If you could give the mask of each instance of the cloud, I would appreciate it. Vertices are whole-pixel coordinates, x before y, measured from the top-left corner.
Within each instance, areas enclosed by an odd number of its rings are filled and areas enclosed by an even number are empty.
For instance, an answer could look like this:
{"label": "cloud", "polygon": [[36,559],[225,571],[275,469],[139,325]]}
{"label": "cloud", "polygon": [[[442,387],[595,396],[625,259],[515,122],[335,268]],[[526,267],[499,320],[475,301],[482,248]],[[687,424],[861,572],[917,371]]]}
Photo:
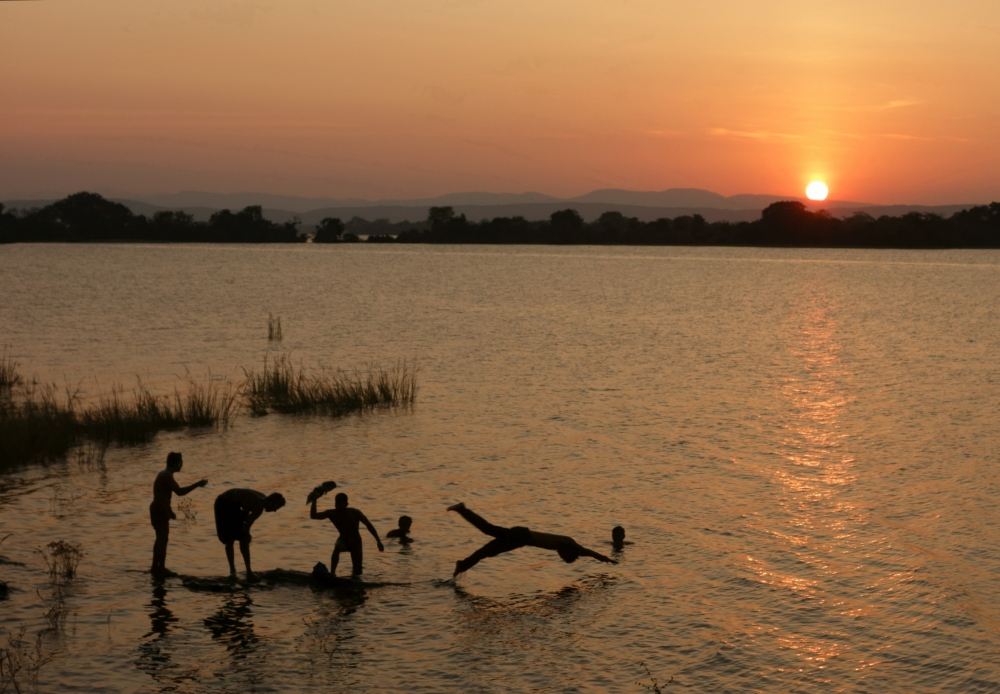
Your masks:
{"label": "cloud", "polygon": [[715,137],[723,137],[741,139],[750,139],[764,141],[778,141],[797,140],[802,139],[802,135],[783,133],[778,133],[763,131],[746,131],[734,130],[723,128],[712,128],[708,130],[708,134]]}

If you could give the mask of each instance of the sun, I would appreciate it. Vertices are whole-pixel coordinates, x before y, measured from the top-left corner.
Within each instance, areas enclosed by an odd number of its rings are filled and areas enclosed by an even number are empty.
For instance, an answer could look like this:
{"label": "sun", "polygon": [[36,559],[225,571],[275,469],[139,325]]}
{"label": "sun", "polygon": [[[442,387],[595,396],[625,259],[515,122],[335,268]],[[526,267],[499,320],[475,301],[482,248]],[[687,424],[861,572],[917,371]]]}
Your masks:
{"label": "sun", "polygon": [[806,189],[806,194],[809,200],[821,201],[826,199],[829,191],[827,185],[821,181],[817,180],[810,182]]}

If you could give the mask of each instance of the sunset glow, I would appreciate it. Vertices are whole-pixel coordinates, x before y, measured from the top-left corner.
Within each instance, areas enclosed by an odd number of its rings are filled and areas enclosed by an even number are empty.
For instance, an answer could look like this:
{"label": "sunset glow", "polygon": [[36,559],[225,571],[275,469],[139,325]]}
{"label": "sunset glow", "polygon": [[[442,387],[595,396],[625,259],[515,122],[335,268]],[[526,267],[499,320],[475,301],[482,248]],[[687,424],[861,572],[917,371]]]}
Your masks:
{"label": "sunset glow", "polygon": [[827,185],[821,181],[816,180],[810,183],[806,189],[806,194],[809,199],[815,201],[822,201],[826,199],[829,193]]}
{"label": "sunset glow", "polygon": [[263,191],[293,195],[374,198],[420,197],[458,191],[525,192],[570,196],[604,188],[647,190],[701,187],[727,196],[747,192],[801,197],[798,175],[803,160],[853,174],[837,187],[837,200],[939,204],[1000,199],[1000,49],[995,20],[982,21],[982,0],[902,6],[897,3],[797,4],[724,0],[704,8],[696,3],[527,2],[331,3],[297,0],[277,4],[231,0],[178,0],[170,5],[101,0],[94,3],[0,2],[0,78],[9,97],[0,106],[0,189],[8,198],[77,192]]}

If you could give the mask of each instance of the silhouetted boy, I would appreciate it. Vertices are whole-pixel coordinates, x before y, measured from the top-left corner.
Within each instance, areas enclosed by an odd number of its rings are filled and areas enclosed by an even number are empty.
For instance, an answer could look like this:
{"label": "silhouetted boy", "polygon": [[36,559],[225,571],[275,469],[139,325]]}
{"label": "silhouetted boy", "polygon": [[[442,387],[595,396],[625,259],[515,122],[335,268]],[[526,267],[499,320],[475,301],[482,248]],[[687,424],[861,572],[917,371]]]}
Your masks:
{"label": "silhouetted boy", "polygon": [[207,480],[203,479],[186,487],[180,487],[174,478],[174,474],[182,469],[183,461],[181,453],[172,451],[167,457],[165,469],[159,472],[154,481],[153,490],[153,500],[149,506],[150,520],[155,532],[151,573],[155,575],[165,575],[172,574],[165,568],[165,561],[169,536],[169,521],[177,518],[171,507],[172,493],[182,497],[195,489],[207,485]]}
{"label": "silhouetted boy", "polygon": [[471,568],[484,558],[492,557],[525,546],[529,546],[556,551],[564,562],[569,563],[575,562],[580,556],[587,556],[606,563],[618,564],[615,560],[580,545],[571,537],[533,531],[525,527],[516,526],[511,528],[505,528],[491,524],[477,514],[469,510],[461,502],[451,506],[447,510],[456,512],[482,532],[495,538],[465,559],[456,561],[454,576],[464,572]]}
{"label": "silhouetted boy", "polygon": [[352,561],[352,575],[361,575],[363,568],[363,547],[359,529],[359,525],[363,523],[375,539],[379,552],[384,552],[384,546],[375,528],[361,511],[355,508],[348,508],[348,495],[339,492],[335,497],[335,508],[317,512],[316,499],[311,500],[310,519],[329,519],[340,533],[331,556],[330,574],[335,576],[341,552],[349,550]]}
{"label": "silhouetted boy", "polygon": [[621,525],[613,527],[612,532],[612,543],[614,551],[619,551],[626,545],[630,545],[634,543],[625,540],[625,529]]}
{"label": "silhouetted boy", "polygon": [[398,520],[398,528],[391,530],[387,533],[387,538],[399,538],[399,542],[402,544],[407,544],[413,542],[413,539],[408,536],[409,531],[412,525],[412,518],[407,515],[403,515]]}
{"label": "silhouetted boy", "polygon": [[252,571],[249,547],[252,540],[250,528],[263,512],[274,512],[285,505],[285,499],[279,492],[267,495],[255,490],[243,488],[234,488],[222,493],[216,498],[214,507],[217,536],[224,545],[232,577],[237,577],[234,559],[234,543],[239,540],[240,550],[246,567],[247,581],[257,580]]}

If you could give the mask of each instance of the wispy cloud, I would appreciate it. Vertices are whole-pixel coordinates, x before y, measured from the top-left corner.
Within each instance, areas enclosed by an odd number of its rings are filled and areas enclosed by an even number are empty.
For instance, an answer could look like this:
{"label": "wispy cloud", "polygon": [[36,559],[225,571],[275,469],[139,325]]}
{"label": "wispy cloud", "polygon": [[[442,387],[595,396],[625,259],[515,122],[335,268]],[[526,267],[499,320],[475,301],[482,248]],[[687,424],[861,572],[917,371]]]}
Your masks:
{"label": "wispy cloud", "polygon": [[803,139],[801,135],[785,133],[779,133],[763,131],[750,131],[734,130],[723,128],[712,128],[708,130],[708,134],[715,137],[723,137],[741,139],[749,139],[765,141],[781,141],[796,140]]}

